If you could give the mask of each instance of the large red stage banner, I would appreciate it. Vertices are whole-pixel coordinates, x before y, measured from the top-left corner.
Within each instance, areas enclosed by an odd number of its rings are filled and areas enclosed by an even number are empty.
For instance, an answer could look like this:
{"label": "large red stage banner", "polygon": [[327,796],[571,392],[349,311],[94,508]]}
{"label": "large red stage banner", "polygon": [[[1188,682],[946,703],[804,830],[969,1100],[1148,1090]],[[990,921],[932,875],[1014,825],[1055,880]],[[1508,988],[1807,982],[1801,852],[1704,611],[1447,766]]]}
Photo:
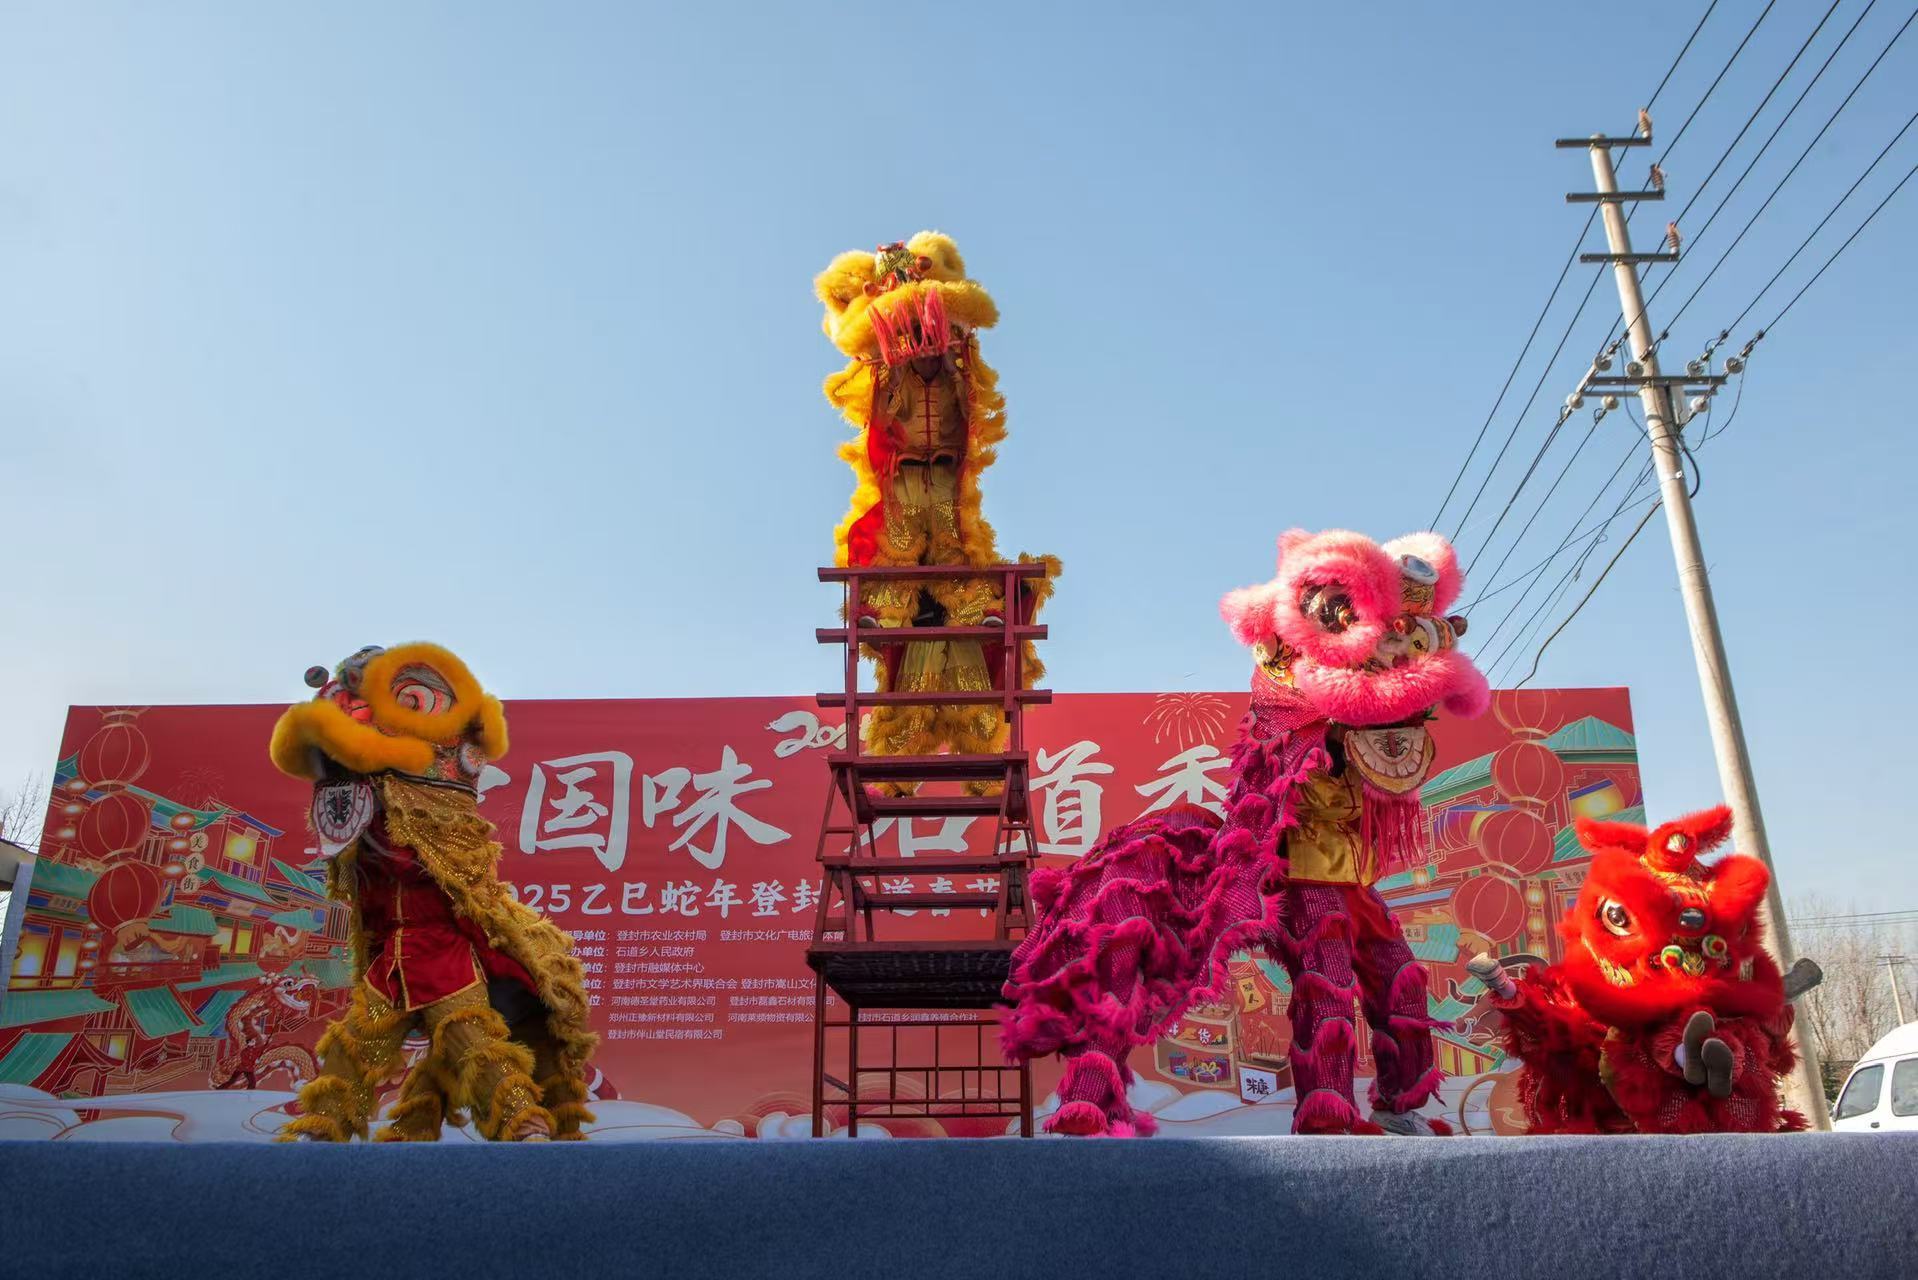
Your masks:
{"label": "large red stage banner", "polygon": [[[313,1065],[312,1045],[351,989],[344,911],[323,897],[323,867],[305,824],[309,788],[276,773],[265,752],[277,705],[72,709],[39,858],[14,896],[0,953],[10,979],[0,1006],[0,1137],[269,1139]],[[844,727],[800,698],[511,702],[513,753],[482,777],[482,812],[498,826],[505,878],[575,937],[597,1013],[596,1139],[795,1137],[810,1134],[812,978],[803,960],[817,905],[816,847],[828,782],[823,754],[844,743]],[[1439,770],[1424,789],[1432,860],[1382,884],[1432,982],[1447,1110],[1469,1132],[1517,1132],[1513,1064],[1491,1043],[1482,988],[1463,966],[1481,948],[1524,961],[1558,954],[1557,930],[1588,865],[1569,828],[1575,815],[1636,817],[1642,803],[1626,690],[1503,691],[1482,720],[1438,724]],[[1106,827],[1182,801],[1219,806],[1244,693],[1063,695],[1028,716],[1041,855],[1050,860],[1083,856]],[[1234,956],[1226,999],[1191,1011],[1153,1049],[1135,1052],[1136,1097],[1170,1135],[1286,1133],[1290,1119],[1286,974],[1255,950]],[[992,839],[988,819],[905,819],[879,828],[880,853],[909,857]],[[862,1122],[861,1135],[947,1133],[938,1120]],[[959,892],[991,887],[926,875],[913,888]],[[962,926],[967,909],[924,913],[920,927]]]}

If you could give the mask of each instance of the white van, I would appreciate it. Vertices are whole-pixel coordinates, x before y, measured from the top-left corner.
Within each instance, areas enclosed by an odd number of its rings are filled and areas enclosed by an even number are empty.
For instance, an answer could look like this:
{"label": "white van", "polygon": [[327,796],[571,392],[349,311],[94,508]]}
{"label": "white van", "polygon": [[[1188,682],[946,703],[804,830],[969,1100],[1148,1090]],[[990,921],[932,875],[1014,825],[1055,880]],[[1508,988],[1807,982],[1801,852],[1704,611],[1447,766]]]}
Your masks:
{"label": "white van", "polygon": [[1918,1022],[1910,1022],[1894,1030],[1877,1042],[1853,1068],[1846,1082],[1833,1115],[1833,1128],[1842,1131],[1918,1131]]}

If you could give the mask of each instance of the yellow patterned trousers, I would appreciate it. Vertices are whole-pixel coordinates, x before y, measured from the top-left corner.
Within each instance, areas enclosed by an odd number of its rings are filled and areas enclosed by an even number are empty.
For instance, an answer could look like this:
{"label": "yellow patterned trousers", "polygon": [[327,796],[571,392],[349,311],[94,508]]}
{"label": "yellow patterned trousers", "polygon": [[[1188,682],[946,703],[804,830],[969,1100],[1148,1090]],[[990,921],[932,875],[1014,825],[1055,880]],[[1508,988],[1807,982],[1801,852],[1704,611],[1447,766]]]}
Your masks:
{"label": "yellow patterned trousers", "polygon": [[544,1026],[544,1009],[509,1029],[479,984],[417,1010],[400,1010],[364,983],[356,988],[347,1015],[330,1026],[317,1045],[321,1072],[298,1095],[302,1114],[282,1128],[281,1140],[305,1139],[340,1142],[367,1137],[382,1087],[405,1071],[401,1042],[417,1028],[431,1037],[428,1053],[405,1077],[387,1123],[374,1138],[379,1141],[437,1141],[444,1121],[469,1111],[481,1135],[492,1140],[517,1140],[546,1133],[557,1139],[580,1139],[580,1126],[593,1118],[585,1106],[585,1084],[561,1070],[557,1045]]}
{"label": "yellow patterned trousers", "polygon": [[[962,543],[957,516],[959,477],[955,464],[905,462],[895,467],[887,483],[883,523],[873,563],[879,566],[952,565],[969,563]],[[904,627],[919,620],[929,600],[938,606],[949,626],[976,626],[1001,607],[997,584],[981,579],[903,580],[872,584],[862,589],[863,602],[885,627]]]}

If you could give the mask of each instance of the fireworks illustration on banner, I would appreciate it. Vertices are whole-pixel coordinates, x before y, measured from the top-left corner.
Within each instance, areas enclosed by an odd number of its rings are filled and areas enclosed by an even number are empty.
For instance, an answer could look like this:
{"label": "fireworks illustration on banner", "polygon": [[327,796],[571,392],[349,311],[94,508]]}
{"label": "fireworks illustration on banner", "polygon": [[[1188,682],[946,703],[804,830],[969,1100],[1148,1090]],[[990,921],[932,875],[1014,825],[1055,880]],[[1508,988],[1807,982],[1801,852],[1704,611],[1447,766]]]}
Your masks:
{"label": "fireworks illustration on banner", "polygon": [[1182,749],[1198,743],[1214,741],[1225,729],[1230,712],[1229,704],[1217,695],[1202,693],[1169,693],[1158,695],[1143,722],[1153,729],[1153,743],[1158,744],[1171,740]]}

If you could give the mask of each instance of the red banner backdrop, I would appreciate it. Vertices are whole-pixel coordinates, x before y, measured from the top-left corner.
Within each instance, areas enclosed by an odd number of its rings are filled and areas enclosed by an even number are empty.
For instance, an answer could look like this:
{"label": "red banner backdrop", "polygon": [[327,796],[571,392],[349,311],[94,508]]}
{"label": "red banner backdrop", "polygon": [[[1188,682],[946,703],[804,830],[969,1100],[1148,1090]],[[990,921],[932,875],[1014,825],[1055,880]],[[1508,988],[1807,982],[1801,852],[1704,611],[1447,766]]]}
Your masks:
{"label": "red banner backdrop", "polygon": [[[309,789],[276,773],[264,750],[278,707],[74,708],[62,744],[41,855],[7,925],[7,996],[0,1003],[0,1137],[56,1134],[104,1124],[136,1137],[265,1138],[313,1064],[310,1046],[351,987],[343,910],[323,898],[323,867],[304,825]],[[817,895],[815,856],[827,781],[822,753],[843,741],[843,727],[799,698],[509,703],[514,750],[482,779],[482,812],[498,826],[506,879],[575,937],[597,1011],[600,1136],[795,1136],[807,1132],[812,981],[803,959]],[[1554,954],[1556,927],[1586,864],[1567,828],[1575,814],[1616,814],[1641,805],[1627,694],[1608,688],[1499,694],[1491,716],[1436,726],[1440,769],[1425,789],[1433,860],[1382,885],[1433,977],[1433,1011],[1457,1027],[1441,1036],[1441,1061],[1458,1079],[1445,1096],[1470,1129],[1509,1129],[1509,1068],[1479,1026],[1481,992],[1462,966],[1481,947],[1524,958]],[[1028,718],[1042,856],[1080,857],[1110,825],[1180,802],[1218,804],[1228,784],[1227,755],[1244,694],[1063,695]],[[1285,974],[1254,951],[1235,958],[1230,999],[1192,1012],[1154,1052],[1135,1055],[1147,1101],[1174,1132],[1284,1132],[1289,1116]],[[887,855],[956,850],[992,838],[988,819],[889,821],[877,837]],[[961,928],[970,910],[922,913],[919,927]],[[912,887],[941,893],[984,887],[926,876]]]}

